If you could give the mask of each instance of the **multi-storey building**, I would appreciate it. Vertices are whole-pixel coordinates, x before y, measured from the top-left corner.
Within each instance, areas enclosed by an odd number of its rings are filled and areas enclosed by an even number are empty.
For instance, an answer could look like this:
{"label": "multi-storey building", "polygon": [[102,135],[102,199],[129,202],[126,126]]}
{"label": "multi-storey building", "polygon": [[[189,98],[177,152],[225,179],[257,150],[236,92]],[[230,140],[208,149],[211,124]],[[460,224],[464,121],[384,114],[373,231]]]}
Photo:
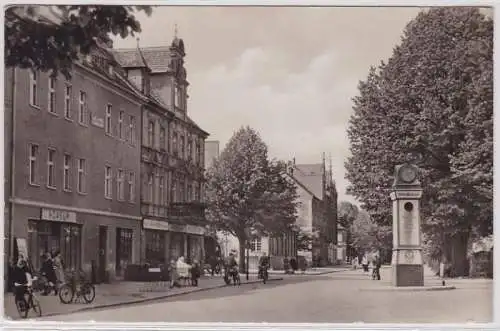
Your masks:
{"label": "multi-storey building", "polygon": [[152,100],[144,109],[142,119],[141,196],[141,211],[143,218],[144,259],[149,262],[163,262],[183,256],[189,261],[204,259],[204,241],[207,224],[204,215],[203,193],[204,177],[204,141],[208,135],[187,114],[188,83],[184,62],[185,52],[183,40],[176,37],[170,47],[158,47],[135,49],[116,49],[116,57],[127,72],[128,78],[149,95]]}
{"label": "multi-storey building", "polygon": [[139,262],[140,256],[139,240],[141,223],[139,198],[140,152],[139,136],[142,100],[120,74],[120,69],[106,50],[97,48],[91,56],[74,64],[72,78],[68,80],[61,75],[54,77],[47,73],[25,69],[6,69],[6,97],[11,100],[5,110],[9,119],[6,130],[5,144],[9,166],[6,173],[6,183],[9,188],[7,205],[9,212],[6,219],[9,241],[6,247],[9,258],[16,258],[20,254],[28,256],[35,268],[41,267],[41,253],[61,251],[66,268],[81,268],[93,272],[96,278],[103,279],[122,273],[127,263]]}
{"label": "multi-storey building", "polygon": [[176,38],[170,47],[113,51],[105,45],[99,45],[88,55],[75,63],[71,79],[28,69],[8,68],[5,72],[5,194],[6,200],[5,225],[7,262],[15,260],[21,255],[27,256],[35,268],[41,267],[41,253],[60,251],[67,269],[82,268],[98,280],[121,278],[128,264],[148,262],[165,262],[183,255],[190,259],[202,259],[205,228],[203,197],[204,173],[204,141],[208,134],[197,126],[187,115],[187,83],[183,59],[185,55],[183,40]]}

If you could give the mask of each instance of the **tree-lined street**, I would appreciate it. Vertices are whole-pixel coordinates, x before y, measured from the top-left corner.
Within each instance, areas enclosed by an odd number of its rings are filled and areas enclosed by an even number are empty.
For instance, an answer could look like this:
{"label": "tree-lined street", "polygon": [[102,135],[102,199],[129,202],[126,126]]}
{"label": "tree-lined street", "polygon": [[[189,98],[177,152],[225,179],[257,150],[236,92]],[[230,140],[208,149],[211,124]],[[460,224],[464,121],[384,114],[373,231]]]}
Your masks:
{"label": "tree-lined street", "polygon": [[[492,320],[492,280],[455,280],[456,290],[444,291],[400,292],[370,291],[384,286],[388,287],[389,268],[384,268],[382,274],[385,279],[381,282],[372,281],[368,275],[358,270],[338,272],[324,275],[298,276],[289,277],[284,280],[265,284],[260,283],[238,287],[228,287],[185,295],[154,303],[59,316],[55,320],[64,321],[129,322],[251,322],[298,323],[350,323],[354,322],[415,323],[464,323],[469,321],[488,322]],[[52,320],[48,317],[42,320]]]}

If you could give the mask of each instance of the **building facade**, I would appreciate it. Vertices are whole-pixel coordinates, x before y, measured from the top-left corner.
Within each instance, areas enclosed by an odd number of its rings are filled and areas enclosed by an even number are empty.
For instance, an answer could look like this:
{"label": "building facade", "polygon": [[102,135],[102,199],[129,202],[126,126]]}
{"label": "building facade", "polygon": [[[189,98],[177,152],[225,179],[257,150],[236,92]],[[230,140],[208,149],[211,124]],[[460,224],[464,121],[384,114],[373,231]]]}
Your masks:
{"label": "building facade", "polygon": [[204,246],[207,224],[204,214],[203,192],[204,182],[204,142],[208,135],[187,114],[188,84],[184,63],[185,51],[182,39],[175,38],[170,47],[159,47],[115,50],[115,56],[126,71],[129,79],[146,94],[150,97],[150,101],[143,110],[142,119],[141,186],[141,214],[143,218],[143,251],[142,258],[149,263],[164,263],[184,256],[188,262],[205,260]]}
{"label": "building facade", "polygon": [[60,251],[67,269],[82,269],[92,274],[96,279],[105,280],[120,274],[127,264],[139,261],[140,212],[138,180],[140,172],[140,145],[138,140],[142,101],[127,84],[114,73],[112,68],[115,64],[104,50],[96,50],[93,55],[75,64],[71,79],[67,80],[62,76],[52,77],[47,73],[22,69],[7,69],[7,74],[12,76],[9,86],[12,100],[8,113],[10,117],[9,139],[5,143],[10,145],[10,173],[6,173],[10,188],[8,199],[9,216],[6,220],[9,234],[8,255],[15,260],[20,254],[29,258],[34,267],[38,269],[42,264],[41,253]]}
{"label": "building facade", "polygon": [[70,79],[30,69],[6,68],[4,78],[5,138],[5,237],[6,268],[21,255],[27,257],[35,269],[40,269],[43,253],[61,252],[66,269],[82,269],[98,282],[122,278],[128,264],[163,263],[184,255],[189,261],[204,259],[203,244],[207,223],[204,216],[203,192],[204,178],[204,140],[208,135],[187,114],[187,83],[183,59],[185,55],[183,40],[175,38],[171,46],[147,49],[143,52],[139,49],[117,51],[100,44],[88,55],[75,62]]}

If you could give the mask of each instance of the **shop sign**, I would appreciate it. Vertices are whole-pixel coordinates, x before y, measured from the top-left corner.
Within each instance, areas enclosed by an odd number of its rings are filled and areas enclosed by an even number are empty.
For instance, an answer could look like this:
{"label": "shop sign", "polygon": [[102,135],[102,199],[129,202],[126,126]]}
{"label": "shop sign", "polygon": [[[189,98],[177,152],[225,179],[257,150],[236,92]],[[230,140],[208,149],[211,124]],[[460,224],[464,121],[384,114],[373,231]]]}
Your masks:
{"label": "shop sign", "polygon": [[160,230],[165,231],[169,231],[169,223],[167,222],[150,219],[144,219],[143,222],[143,226],[145,229]]}
{"label": "shop sign", "polygon": [[184,225],[174,224],[170,224],[169,229],[170,231],[175,232],[186,232],[186,226]]}
{"label": "shop sign", "polygon": [[63,222],[68,223],[77,223],[76,214],[75,212],[72,212],[54,209],[50,209],[42,208],[42,212],[41,219],[51,221]]}
{"label": "shop sign", "polygon": [[186,227],[185,232],[190,234],[199,235],[201,235],[200,236],[205,234],[205,228],[200,226],[186,225]]}

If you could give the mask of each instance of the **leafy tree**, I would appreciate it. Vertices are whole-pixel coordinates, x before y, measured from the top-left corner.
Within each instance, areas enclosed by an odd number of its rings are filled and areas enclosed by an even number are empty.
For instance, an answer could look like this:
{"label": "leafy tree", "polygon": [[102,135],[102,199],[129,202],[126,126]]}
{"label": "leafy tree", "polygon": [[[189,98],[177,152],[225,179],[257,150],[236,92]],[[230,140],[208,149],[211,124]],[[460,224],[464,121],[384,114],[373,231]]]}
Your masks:
{"label": "leafy tree", "polygon": [[407,25],[400,45],[396,46],[391,57],[388,61],[370,69],[367,79],[359,84],[359,96],[354,98],[354,114],[351,119],[348,133],[352,155],[346,163],[347,178],[352,184],[347,190],[363,203],[363,207],[380,224],[390,225],[391,203],[388,196],[395,164],[404,162],[407,152],[419,153],[422,157],[419,164],[424,191],[422,207],[423,230],[428,234],[432,232],[442,233],[441,239],[434,237],[433,242],[442,247],[442,252],[455,266],[457,275],[466,274],[466,249],[470,233],[491,233],[492,218],[493,142],[493,82],[493,22],[475,8],[458,7],[453,8],[434,8],[422,12]]}
{"label": "leafy tree", "polygon": [[207,200],[207,217],[214,226],[235,236],[239,239],[240,267],[244,271],[245,244],[256,235],[271,235],[291,229],[296,219],[296,214],[297,195],[295,186],[286,175],[286,165],[282,162],[268,160],[267,147],[258,134],[248,126],[238,130],[229,141],[222,152],[219,158],[208,171],[206,192]]}
{"label": "leafy tree", "polygon": [[358,253],[370,251],[376,249],[387,249],[391,247],[391,241],[392,239],[390,226],[380,225],[373,221],[369,214],[363,210],[360,211],[350,227],[352,238],[352,244]]}
{"label": "leafy tree", "polygon": [[338,223],[346,230],[346,248],[348,256],[353,256],[352,247],[352,234],[351,228],[359,213],[359,210],[357,206],[349,202],[341,201],[338,208],[338,217],[337,215]]}
{"label": "leafy tree", "polygon": [[44,71],[61,72],[69,78],[73,62],[82,55],[86,55],[100,42],[111,44],[110,35],[118,35],[123,38],[141,31],[140,24],[133,15],[134,11],[143,11],[150,15],[151,7],[145,6],[78,5],[39,6],[26,5],[9,7],[5,12],[5,43],[4,47],[5,65],[9,67],[15,66],[23,68],[32,68]]}

